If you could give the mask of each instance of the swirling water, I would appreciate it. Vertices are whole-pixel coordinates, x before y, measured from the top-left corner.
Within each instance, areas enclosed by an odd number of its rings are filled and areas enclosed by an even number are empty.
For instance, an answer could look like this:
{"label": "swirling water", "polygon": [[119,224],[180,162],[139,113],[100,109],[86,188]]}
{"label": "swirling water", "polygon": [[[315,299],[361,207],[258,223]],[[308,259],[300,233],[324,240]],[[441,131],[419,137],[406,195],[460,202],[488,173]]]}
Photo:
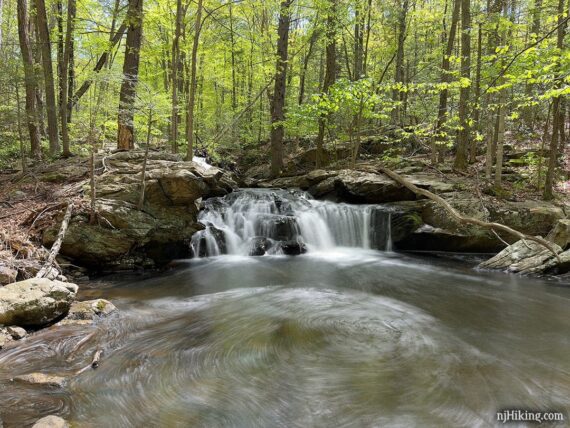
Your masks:
{"label": "swirling water", "polygon": [[[496,412],[504,408],[552,409],[567,412],[570,407],[570,288],[568,284],[472,270],[472,262],[443,261],[363,248],[374,247],[373,230],[385,223],[371,220],[371,208],[336,206],[295,198],[295,228],[289,228],[310,247],[308,253],[295,257],[273,254],[257,257],[243,256],[246,240],[263,232],[279,238],[275,227],[255,222],[261,210],[276,216],[287,215],[285,204],[269,211],[265,195],[250,202],[238,196],[218,205],[231,212],[226,217],[210,212],[213,222],[236,236],[233,254],[184,260],[161,275],[105,279],[81,288],[82,299],[101,297],[112,300],[121,312],[92,326],[50,328],[28,338],[11,349],[0,351],[0,417],[6,427],[29,426],[42,415],[57,414],[81,427],[485,427],[497,425]],[[35,372],[62,375],[68,379],[63,389],[28,385],[10,381],[15,376]],[[97,348],[103,351],[99,368],[76,373],[89,364]],[[329,233],[325,242],[311,232]],[[332,217],[348,229],[334,228]],[[388,241],[385,227],[378,242]]]}

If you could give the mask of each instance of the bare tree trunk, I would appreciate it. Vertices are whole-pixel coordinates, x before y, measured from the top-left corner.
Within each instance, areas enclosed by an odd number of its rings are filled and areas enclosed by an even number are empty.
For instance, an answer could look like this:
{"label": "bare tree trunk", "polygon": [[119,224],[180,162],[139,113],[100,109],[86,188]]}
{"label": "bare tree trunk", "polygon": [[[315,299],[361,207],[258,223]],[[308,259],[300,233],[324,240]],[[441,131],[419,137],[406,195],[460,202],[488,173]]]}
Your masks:
{"label": "bare tree trunk", "polygon": [[[394,81],[396,85],[405,84],[404,52],[404,46],[406,37],[407,25],[407,14],[409,6],[409,0],[400,0],[402,1],[399,12],[398,21],[397,46],[395,69],[395,77]],[[396,105],[392,112],[392,124],[399,126],[403,125],[402,124],[401,109],[400,105],[403,100],[403,93],[398,88],[394,88],[392,96]]]}
{"label": "bare tree trunk", "polygon": [[134,148],[134,125],[133,121],[135,105],[136,89],[138,78],[138,74],[142,36],[143,0],[130,0],[127,15],[127,20],[128,26],[125,53],[123,68],[123,79],[120,92],[118,120],[118,131],[117,148],[123,150],[130,150]]}
{"label": "bare tree trunk", "polygon": [[36,9],[39,38],[41,43],[42,61],[42,65],[44,76],[44,80],[46,100],[46,105],[48,124],[48,133],[50,149],[50,153],[53,157],[60,151],[59,142],[57,115],[57,106],[56,102],[52,62],[50,38],[45,4],[45,0],[35,0],[36,4]]}
{"label": "bare tree trunk", "polygon": [[[329,10],[327,10],[326,34],[325,63],[325,67],[322,90],[322,94],[326,95],[336,79],[337,69],[336,48],[337,18],[336,13],[338,0],[329,0]],[[316,142],[316,168],[323,166],[324,160],[323,146],[325,129],[328,117],[319,117],[319,127]]]}
{"label": "bare tree trunk", "polygon": [[17,6],[18,28],[19,42],[23,60],[25,91],[25,101],[26,121],[30,138],[31,156],[36,159],[41,159],[41,151],[40,134],[38,126],[38,115],[36,109],[36,96],[37,84],[34,71],[34,64],[28,30],[29,26],[28,15],[28,8],[26,0],[17,0]]}
{"label": "bare tree trunk", "polygon": [[306,55],[304,56],[302,66],[300,73],[299,91],[298,100],[298,104],[300,105],[304,102],[305,89],[306,75],[308,67],[308,64],[314,48],[314,46],[319,36],[319,31],[317,28],[315,23],[309,42]]}
{"label": "bare tree trunk", "polygon": [[289,32],[291,17],[290,7],[293,0],[282,0],[280,7],[280,13],[278,27],[277,56],[274,91],[271,107],[271,131],[270,135],[271,147],[271,174],[274,178],[279,175],[283,166],[283,147],[284,127],[282,122],[285,118],[285,107],[286,81],[288,54]]}
{"label": "bare tree trunk", "polygon": [[[470,136],[469,111],[469,102],[471,89],[470,85],[462,85],[460,90],[459,109],[459,124],[460,128],[457,135],[456,152],[454,167],[458,170],[463,171],[467,169],[468,161],[468,152]],[[471,45],[470,41],[471,23],[470,0],[461,0],[461,77],[470,81],[471,71]]]}
{"label": "bare tree trunk", "polygon": [[172,151],[174,153],[178,153],[178,129],[179,113],[178,96],[179,84],[178,84],[180,69],[180,39],[182,23],[182,0],[177,0],[176,13],[175,33],[174,36],[172,50],[172,102],[171,125],[171,135],[170,135]]}
{"label": "bare tree trunk", "polygon": [[496,152],[495,175],[495,182],[494,180],[495,187],[500,188],[502,180],[503,153],[505,130],[505,122],[506,110],[507,94],[505,90],[503,89],[500,94],[499,99],[499,106],[497,122],[497,129],[496,133],[497,137],[496,144]]}
{"label": "bare tree trunk", "polygon": [[[439,94],[439,103],[437,120],[435,134],[431,147],[431,160],[432,164],[437,164],[439,160],[437,155],[438,149],[443,151],[442,145],[445,140],[443,129],[447,120],[448,110],[447,106],[448,100],[448,89],[444,87]],[[447,84],[450,80],[450,58],[452,54],[454,42],[456,35],[457,24],[459,19],[460,7],[460,0],[453,0],[452,17],[449,32],[447,39],[445,51],[442,60],[442,68],[440,80],[442,84]]]}
{"label": "bare tree trunk", "polygon": [[73,37],[75,16],[76,12],[76,0],[68,0],[67,21],[65,40],[60,79],[61,85],[60,95],[61,97],[59,106],[60,106],[61,127],[63,148],[63,156],[67,157],[71,155],[68,128],[67,107],[68,85],[69,83],[68,76],[71,54],[71,46]]}
{"label": "bare tree trunk", "polygon": [[[20,155],[22,166],[22,174],[25,174],[27,170],[26,159],[26,153],[24,139],[22,130],[21,109],[21,102],[20,97],[19,86],[17,83],[14,85],[15,89],[17,112],[17,125],[18,135],[20,147]],[[0,3],[0,9],[1,7],[1,1]]]}
{"label": "bare tree trunk", "polygon": [[[553,188],[558,161],[560,133],[564,134],[564,120],[563,109],[561,109],[561,95],[553,96],[552,121],[552,132],[550,144],[550,151],[548,168],[546,176],[545,186],[543,196],[544,200],[550,200],[554,198]],[[564,39],[566,31],[567,21],[564,16],[564,0],[559,0],[557,13],[558,17],[557,44],[557,48],[561,56],[564,48]],[[562,83],[563,76],[561,76],[561,63],[558,57],[557,62],[555,88],[560,88]]]}
{"label": "bare tree trunk", "polygon": [[198,0],[195,22],[195,29],[191,55],[191,60],[189,90],[188,96],[187,119],[186,137],[187,141],[187,149],[186,160],[192,160],[193,156],[194,121],[194,111],[196,91],[197,69],[197,57],[199,44],[199,40],[202,22],[202,17],[203,0]]}
{"label": "bare tree trunk", "polygon": [[[474,126],[477,131],[480,131],[480,116],[481,108],[480,104],[481,100],[481,78],[482,56],[482,25],[480,22],[478,26],[477,58],[475,84],[475,105],[473,115]],[[469,159],[471,163],[475,163],[477,155],[477,139],[472,136],[470,147],[470,155]]]}

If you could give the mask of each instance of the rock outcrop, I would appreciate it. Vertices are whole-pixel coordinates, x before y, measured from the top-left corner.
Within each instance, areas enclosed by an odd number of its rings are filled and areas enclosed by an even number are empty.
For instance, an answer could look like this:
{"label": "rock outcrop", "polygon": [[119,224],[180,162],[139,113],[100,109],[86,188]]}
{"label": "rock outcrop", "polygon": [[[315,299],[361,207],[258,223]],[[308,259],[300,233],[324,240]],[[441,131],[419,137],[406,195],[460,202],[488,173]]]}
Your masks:
{"label": "rock outcrop", "polygon": [[0,288],[0,324],[7,326],[13,325],[39,327],[58,319],[66,314],[75,298],[78,288],[75,284],[46,279],[38,279],[34,278],[10,284]]}
{"label": "rock outcrop", "polygon": [[[88,210],[74,213],[59,254],[74,260],[78,264],[96,268],[127,269],[160,265],[178,257],[185,257],[189,255],[188,241],[195,232],[204,227],[196,222],[199,199],[223,195],[238,187],[232,174],[214,167],[207,169],[195,162],[183,162],[177,155],[149,152],[147,161],[145,178],[145,197],[142,209],[137,208],[141,192],[142,167],[145,153],[138,151],[116,153],[102,160],[101,167],[107,171],[97,179],[96,192],[97,223],[90,225]],[[44,245],[49,246],[54,242],[58,228],[46,229],[43,236]],[[85,198],[89,200],[90,190],[85,184]]]}

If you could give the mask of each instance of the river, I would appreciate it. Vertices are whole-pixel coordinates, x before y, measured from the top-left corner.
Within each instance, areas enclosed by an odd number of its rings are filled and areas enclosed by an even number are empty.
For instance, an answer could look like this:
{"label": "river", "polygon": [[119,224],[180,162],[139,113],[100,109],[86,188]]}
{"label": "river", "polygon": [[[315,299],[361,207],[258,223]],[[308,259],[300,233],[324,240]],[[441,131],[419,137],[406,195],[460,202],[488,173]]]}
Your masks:
{"label": "river", "polygon": [[[504,408],[556,410],[568,413],[570,406],[570,287],[566,283],[473,270],[476,261],[414,256],[369,248],[338,245],[339,235],[332,232],[334,247],[308,244],[308,253],[297,256],[275,254],[253,257],[238,253],[182,260],[162,274],[104,278],[81,287],[82,298],[104,297],[114,302],[120,313],[93,326],[54,328],[30,337],[15,348],[0,353],[0,414],[6,426],[26,426],[43,415],[58,414],[82,427],[448,427],[485,427],[497,425],[496,412]],[[9,382],[13,376],[38,371],[69,376],[64,389],[32,386]],[[96,348],[104,350],[100,366],[71,377],[74,372],[88,364]],[[89,342],[72,352],[80,340],[93,332]]]}

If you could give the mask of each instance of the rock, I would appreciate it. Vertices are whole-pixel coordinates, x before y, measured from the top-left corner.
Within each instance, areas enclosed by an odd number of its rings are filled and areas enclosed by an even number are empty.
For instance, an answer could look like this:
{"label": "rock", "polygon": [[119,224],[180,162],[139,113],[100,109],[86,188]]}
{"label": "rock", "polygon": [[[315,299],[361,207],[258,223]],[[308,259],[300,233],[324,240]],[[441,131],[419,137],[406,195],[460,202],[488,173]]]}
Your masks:
{"label": "rock", "polygon": [[[93,300],[77,302],[74,302],[71,306],[67,316],[63,320],[58,323],[58,325],[62,325],[73,324],[77,321],[89,321],[91,322],[101,318],[104,318],[116,312],[117,308],[110,302],[104,299],[97,299]],[[78,323],[82,325],[87,323]]]}
{"label": "rock", "polygon": [[54,415],[50,415],[40,419],[31,427],[34,428],[69,428],[70,425],[62,418]]}
{"label": "rock", "polygon": [[267,214],[258,216],[255,227],[256,229],[255,234],[262,236],[266,236],[272,239],[282,241],[287,241],[294,240],[297,236],[299,232],[299,228],[297,224],[297,220],[295,217],[286,215],[277,215]]}
{"label": "rock", "polygon": [[547,237],[548,240],[557,244],[563,249],[568,249],[570,246],[570,219],[561,219],[556,222],[554,228],[550,232]]}
{"label": "rock", "polygon": [[[145,197],[142,209],[138,208],[141,186],[141,167],[144,157],[144,151],[117,152],[107,157],[101,163],[108,171],[97,180],[97,224],[90,224],[88,211],[74,213],[60,251],[61,255],[66,257],[76,264],[98,269],[126,269],[156,267],[166,264],[173,259],[190,257],[189,241],[196,232],[204,228],[197,222],[198,204],[202,199],[225,194],[237,188],[235,174],[214,167],[206,168],[195,162],[183,162],[179,155],[149,151],[145,179]],[[43,240],[45,246],[51,246],[59,229],[59,222],[54,227],[44,231]],[[90,193],[86,184],[86,194]]]}
{"label": "rock", "polygon": [[273,246],[273,242],[269,239],[264,237],[255,237],[250,240],[249,247],[250,245],[249,256],[262,256],[266,254],[269,249]]}
{"label": "rock", "polygon": [[[556,259],[550,250],[534,241],[524,240],[520,240],[515,243],[507,247],[490,259],[480,264],[479,267],[485,269],[507,270],[511,272],[520,273],[536,273],[544,271],[547,267],[543,264],[552,258]],[[557,244],[552,244],[558,253],[563,251]]]}
{"label": "rock", "polygon": [[11,335],[14,340],[19,340],[27,336],[27,333],[25,329],[21,327],[15,326],[11,326],[6,328],[7,332]]}
{"label": "rock", "polygon": [[17,275],[18,274],[17,270],[9,267],[8,266],[0,265],[0,285],[3,285],[11,283],[16,281]]}
{"label": "rock", "polygon": [[28,374],[14,377],[14,381],[25,383],[33,385],[40,385],[52,387],[57,388],[61,388],[65,385],[66,379],[65,377],[49,374],[47,374],[36,372]]}
{"label": "rock", "polygon": [[14,340],[12,336],[8,331],[7,328],[0,328],[0,349],[2,349],[8,344]]}
{"label": "rock", "polygon": [[0,324],[26,326],[42,326],[66,314],[75,298],[78,288],[75,284],[46,279],[39,279],[35,278],[10,284],[0,289]]}
{"label": "rock", "polygon": [[341,170],[334,182],[336,193],[345,201],[355,203],[381,203],[416,199],[415,194],[402,186],[383,175],[352,170]]}
{"label": "rock", "polygon": [[280,242],[280,247],[284,255],[299,255],[307,252],[307,249],[305,244],[301,242],[295,241],[287,241],[283,242]]}

